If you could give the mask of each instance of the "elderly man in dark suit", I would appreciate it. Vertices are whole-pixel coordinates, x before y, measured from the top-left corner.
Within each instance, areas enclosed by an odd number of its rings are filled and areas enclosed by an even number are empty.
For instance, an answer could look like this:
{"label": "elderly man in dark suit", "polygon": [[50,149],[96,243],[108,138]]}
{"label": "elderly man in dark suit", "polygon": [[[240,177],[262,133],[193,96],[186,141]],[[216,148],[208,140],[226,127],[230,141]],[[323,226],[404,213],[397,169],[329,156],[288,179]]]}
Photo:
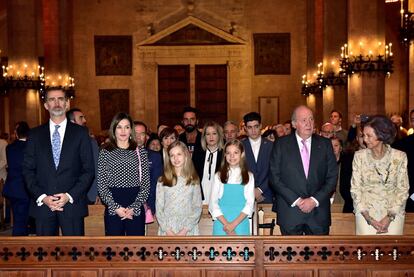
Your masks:
{"label": "elderly man in dark suit", "polygon": [[261,117],[259,113],[255,112],[250,112],[243,117],[245,125],[245,131],[248,137],[242,141],[244,148],[249,171],[253,172],[255,183],[255,198],[257,202],[272,203],[273,201],[273,193],[269,185],[269,163],[271,151],[273,146],[273,142],[261,137]]}
{"label": "elderly man in dark suit", "polygon": [[86,195],[94,176],[94,167],[90,139],[86,129],[67,120],[65,113],[69,101],[62,89],[52,87],[46,94],[44,106],[51,116],[49,122],[34,129],[30,133],[26,148],[23,165],[23,173],[26,184],[31,197],[30,215],[34,217],[36,222],[36,235],[58,236],[60,227],[63,235],[68,236],[84,235],[84,218],[88,213]]}
{"label": "elderly man in dark suit", "polygon": [[314,126],[314,119],[312,111],[307,106],[299,106],[294,111],[292,117],[292,124],[297,130],[290,135],[281,138],[276,141],[271,154],[270,167],[271,185],[276,195],[275,210],[277,214],[277,222],[280,227],[282,235],[328,235],[331,222],[330,205],[330,196],[336,185],[338,172],[337,165],[330,140],[313,134]]}

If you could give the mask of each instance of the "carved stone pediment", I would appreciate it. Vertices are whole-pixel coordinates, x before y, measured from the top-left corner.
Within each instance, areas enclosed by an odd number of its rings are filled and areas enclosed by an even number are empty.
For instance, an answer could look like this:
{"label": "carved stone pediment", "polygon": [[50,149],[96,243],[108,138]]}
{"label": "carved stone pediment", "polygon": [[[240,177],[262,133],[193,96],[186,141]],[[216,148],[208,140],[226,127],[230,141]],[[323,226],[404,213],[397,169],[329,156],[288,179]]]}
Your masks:
{"label": "carved stone pediment", "polygon": [[138,44],[140,46],[170,46],[211,45],[244,45],[245,41],[212,25],[191,16],[190,16],[179,22],[176,23],[152,36]]}

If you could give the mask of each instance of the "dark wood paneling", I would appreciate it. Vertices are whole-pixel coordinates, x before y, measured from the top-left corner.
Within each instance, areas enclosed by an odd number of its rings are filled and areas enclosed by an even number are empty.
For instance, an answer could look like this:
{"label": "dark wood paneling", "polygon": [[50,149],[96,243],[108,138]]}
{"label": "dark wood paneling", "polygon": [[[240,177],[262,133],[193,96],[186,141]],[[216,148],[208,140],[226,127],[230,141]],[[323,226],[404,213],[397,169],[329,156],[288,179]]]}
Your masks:
{"label": "dark wood paneling", "polygon": [[372,277],[414,277],[414,271],[412,270],[403,271],[403,270],[398,271],[396,270],[381,270],[379,271],[373,271],[372,273]]}
{"label": "dark wood paneling", "polygon": [[268,277],[313,277],[313,271],[311,270],[270,270],[266,270],[265,276]]}
{"label": "dark wood paneling", "polygon": [[249,276],[253,277],[294,276],[305,277],[316,276],[364,276],[375,277],[414,276],[414,236],[318,236],[299,237],[287,236],[272,237],[268,236],[234,237],[210,237],[203,237],[42,237],[1,237],[0,242],[0,276],[44,276],[50,277],[131,276],[172,277]]}
{"label": "dark wood paneling", "polygon": [[206,120],[213,120],[222,125],[227,119],[227,65],[195,65],[195,79],[196,101],[196,106],[200,112],[200,125],[201,127]]}
{"label": "dark wood paneling", "polygon": [[354,270],[336,269],[331,269],[327,270],[319,270],[319,272],[318,276],[321,277],[364,277],[367,275],[365,270]]}
{"label": "dark wood paneling", "polygon": [[181,121],[182,119],[182,113],[183,107],[190,105],[190,69],[189,65],[158,65],[158,83],[159,123],[172,126]]}
{"label": "dark wood paneling", "polygon": [[254,272],[251,270],[206,270],[206,276],[209,277],[252,277],[254,276]]}
{"label": "dark wood paneling", "polygon": [[43,277],[47,276],[46,273],[46,271],[36,270],[3,270],[5,271],[0,271],[0,277]]}
{"label": "dark wood paneling", "polygon": [[178,270],[170,269],[157,269],[159,270],[155,270],[155,277],[200,277],[202,276],[202,272],[201,270],[183,269]]}
{"label": "dark wood paneling", "polygon": [[150,277],[151,275],[151,274],[150,270],[104,270],[103,276],[106,277]]}
{"label": "dark wood paneling", "polygon": [[97,277],[98,275],[98,270],[52,270],[52,277]]}

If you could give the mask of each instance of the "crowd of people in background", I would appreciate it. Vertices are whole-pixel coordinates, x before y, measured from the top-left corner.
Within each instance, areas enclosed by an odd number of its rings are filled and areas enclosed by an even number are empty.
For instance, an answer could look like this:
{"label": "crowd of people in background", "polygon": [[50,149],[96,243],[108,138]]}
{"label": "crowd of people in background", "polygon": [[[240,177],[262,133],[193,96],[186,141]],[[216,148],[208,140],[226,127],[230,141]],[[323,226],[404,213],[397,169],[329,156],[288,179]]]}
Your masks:
{"label": "crowd of people in background", "polygon": [[[15,139],[9,146],[6,140],[0,138],[0,182],[4,184],[3,195],[8,200],[13,216],[13,235],[84,235],[84,219],[88,214],[88,205],[105,204],[104,222],[106,235],[145,235],[145,224],[157,220],[159,229],[157,234],[171,236],[198,235],[203,205],[206,205],[213,221],[212,235],[250,235],[251,231],[249,220],[255,211],[255,203],[272,203],[282,235],[328,235],[331,222],[331,204],[343,205],[343,213],[355,213],[357,235],[376,234],[403,235],[405,212],[414,212],[414,129],[405,130],[400,115],[356,115],[350,127],[342,126],[342,112],[333,109],[328,120],[317,129],[312,110],[305,106],[295,107],[290,121],[263,127],[260,114],[256,112],[246,113],[241,121],[226,121],[223,125],[206,119],[203,126],[199,126],[199,111],[192,107],[183,107],[182,120],[173,126],[159,124],[155,133],[151,132],[145,123],[121,112],[114,116],[106,136],[93,136],[87,131],[85,114],[78,108],[68,109],[68,99],[61,89],[47,91],[44,106],[51,118],[46,124],[30,129],[26,122],[17,122],[14,132]],[[414,109],[410,113],[410,122],[414,128]]]}

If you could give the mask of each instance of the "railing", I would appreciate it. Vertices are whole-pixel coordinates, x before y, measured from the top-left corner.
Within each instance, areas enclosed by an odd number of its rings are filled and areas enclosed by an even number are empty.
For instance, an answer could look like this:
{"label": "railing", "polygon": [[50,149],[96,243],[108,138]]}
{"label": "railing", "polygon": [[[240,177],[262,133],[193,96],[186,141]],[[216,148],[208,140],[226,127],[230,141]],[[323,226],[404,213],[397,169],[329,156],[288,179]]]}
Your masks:
{"label": "railing", "polygon": [[155,237],[29,237],[22,238],[6,237],[0,239],[0,276],[162,276],[312,276],[414,276],[414,236],[399,237],[373,236],[361,237],[349,236],[297,237],[277,237],[257,236],[255,237],[179,237],[175,238]]}

